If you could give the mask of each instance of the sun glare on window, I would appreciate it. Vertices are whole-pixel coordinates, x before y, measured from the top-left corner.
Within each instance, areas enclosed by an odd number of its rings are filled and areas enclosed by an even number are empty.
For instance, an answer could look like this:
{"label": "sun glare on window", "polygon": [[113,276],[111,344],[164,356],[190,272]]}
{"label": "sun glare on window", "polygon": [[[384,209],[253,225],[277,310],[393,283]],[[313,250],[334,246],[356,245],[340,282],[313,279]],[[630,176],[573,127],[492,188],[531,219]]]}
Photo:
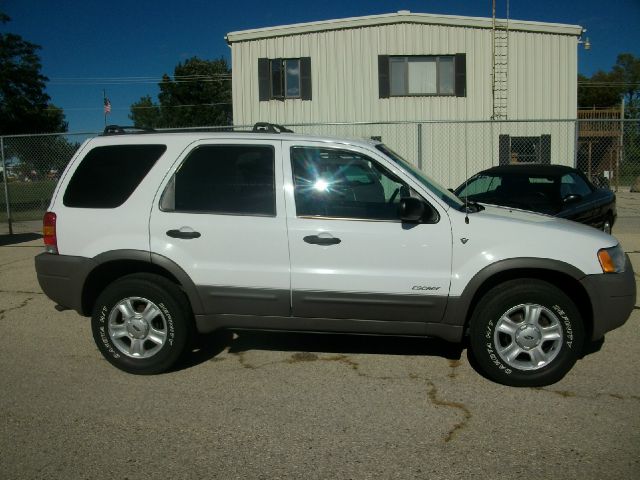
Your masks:
{"label": "sun glare on window", "polygon": [[329,185],[329,184],[326,180],[322,179],[319,179],[314,183],[313,188],[318,191],[323,192],[324,192],[328,191]]}

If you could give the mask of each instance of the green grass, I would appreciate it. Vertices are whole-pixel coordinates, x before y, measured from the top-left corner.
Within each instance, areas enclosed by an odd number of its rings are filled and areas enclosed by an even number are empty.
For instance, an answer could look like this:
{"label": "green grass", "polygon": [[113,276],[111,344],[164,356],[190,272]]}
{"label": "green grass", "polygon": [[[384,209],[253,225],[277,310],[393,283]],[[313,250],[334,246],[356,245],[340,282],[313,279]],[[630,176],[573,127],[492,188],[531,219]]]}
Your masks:
{"label": "green grass", "polygon": [[[12,220],[16,221],[27,220],[36,220],[41,219],[49,204],[57,182],[56,180],[42,180],[44,181],[24,182],[13,181],[8,183],[9,194]],[[6,222],[7,218],[4,184],[0,183],[0,222]]]}

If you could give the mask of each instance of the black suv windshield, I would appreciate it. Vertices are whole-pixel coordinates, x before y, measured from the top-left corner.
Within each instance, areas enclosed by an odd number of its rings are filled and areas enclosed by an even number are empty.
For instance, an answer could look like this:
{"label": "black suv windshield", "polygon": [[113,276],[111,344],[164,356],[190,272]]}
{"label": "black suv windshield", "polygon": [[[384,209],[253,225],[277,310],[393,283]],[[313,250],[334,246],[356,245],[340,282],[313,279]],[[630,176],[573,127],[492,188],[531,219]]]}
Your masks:
{"label": "black suv windshield", "polygon": [[404,159],[384,144],[377,144],[376,148],[396,163],[405,170],[409,172],[412,176],[448,205],[458,210],[462,209],[465,203],[459,199],[459,198],[438,183],[416,167]]}

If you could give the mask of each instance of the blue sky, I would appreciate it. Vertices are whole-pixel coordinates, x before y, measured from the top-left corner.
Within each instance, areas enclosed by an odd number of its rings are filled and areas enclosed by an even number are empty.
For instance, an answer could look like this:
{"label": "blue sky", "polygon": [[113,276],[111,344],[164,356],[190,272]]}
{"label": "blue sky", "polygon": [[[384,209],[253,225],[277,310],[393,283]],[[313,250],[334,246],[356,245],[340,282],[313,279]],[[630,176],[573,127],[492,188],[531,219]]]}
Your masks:
{"label": "blue sky", "polygon": [[[163,73],[171,74],[176,63],[193,56],[209,59],[224,57],[230,61],[230,51],[224,40],[225,34],[232,31],[286,24],[358,16],[389,13],[404,10],[415,12],[487,17],[491,15],[491,0],[434,0],[412,1],[323,0],[312,2],[301,1],[255,0],[228,2],[197,0],[107,0],[0,0],[0,9],[13,19],[4,28],[42,46],[41,55],[44,74],[51,79],[46,89],[54,104],[63,108],[69,123],[69,131],[97,131],[103,128],[102,93],[105,88],[114,108],[108,123],[129,124],[129,106],[147,93],[155,99],[158,91],[157,83]],[[592,47],[590,51],[579,49],[579,72],[589,75],[599,69],[610,70],[618,53],[629,52],[640,57],[640,0],[580,0],[576,2],[561,0],[510,0],[510,17],[515,19],[574,24],[587,28]],[[104,84],[104,79],[114,77],[147,77],[149,83],[119,84]],[[506,0],[497,0],[499,16],[505,15]]]}

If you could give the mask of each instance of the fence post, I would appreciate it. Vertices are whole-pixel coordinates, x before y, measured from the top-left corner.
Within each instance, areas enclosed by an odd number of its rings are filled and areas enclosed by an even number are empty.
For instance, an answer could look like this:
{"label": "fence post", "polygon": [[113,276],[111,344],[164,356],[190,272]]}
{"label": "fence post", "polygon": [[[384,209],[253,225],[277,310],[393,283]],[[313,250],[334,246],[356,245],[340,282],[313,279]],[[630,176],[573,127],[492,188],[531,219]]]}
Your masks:
{"label": "fence post", "polygon": [[418,122],[417,127],[417,143],[418,169],[422,171],[422,124]]}
{"label": "fence post", "polygon": [[579,119],[576,119],[574,125],[574,163],[573,167],[577,169],[579,169],[578,163],[579,143],[579,133],[580,135],[579,126]]}
{"label": "fence post", "polygon": [[10,203],[10,199],[8,185],[8,178],[5,158],[4,137],[0,137],[0,147],[2,163],[3,180],[4,188],[4,193],[6,205],[6,209],[7,219],[9,230],[9,234],[13,236],[13,234]]}

